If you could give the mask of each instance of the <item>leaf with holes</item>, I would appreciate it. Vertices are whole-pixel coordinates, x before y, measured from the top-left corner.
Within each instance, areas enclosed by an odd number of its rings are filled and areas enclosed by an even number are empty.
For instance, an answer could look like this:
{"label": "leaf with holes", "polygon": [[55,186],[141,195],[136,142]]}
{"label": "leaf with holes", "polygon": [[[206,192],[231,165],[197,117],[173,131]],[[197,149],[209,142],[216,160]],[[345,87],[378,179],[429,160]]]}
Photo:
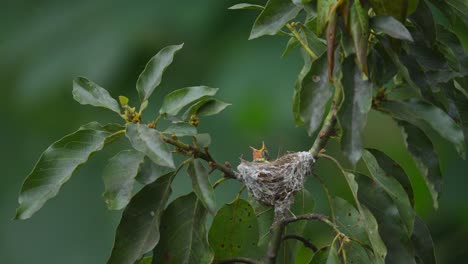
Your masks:
{"label": "leaf with holes", "polygon": [[240,199],[236,199],[235,201],[222,207],[215,216],[209,232],[209,244],[213,247],[215,254],[215,260],[221,260],[236,257],[243,257],[256,258],[260,256],[257,246],[259,234],[257,218],[253,209],[247,201]]}
{"label": "leaf with holes", "polygon": [[121,220],[117,228],[114,245],[111,255],[107,263],[110,264],[121,264],[134,263],[142,257],[146,253],[152,250],[160,240],[160,227],[159,227],[161,216],[171,192],[171,184],[174,177],[174,173],[170,173],[159,178],[154,182],[146,186],[142,189],[133,197],[128,205],[123,212]]}
{"label": "leaf with holes", "polygon": [[161,221],[161,237],[160,242],[155,248],[153,252],[153,264],[165,263],[170,264],[186,264],[211,263],[214,257],[213,251],[209,245],[207,240],[206,221],[207,211],[203,206],[201,202],[193,192],[189,194],[178,198],[171,203],[164,212]]}
{"label": "leaf with holes", "polygon": [[45,150],[39,159],[32,171],[25,180],[22,186],[19,196],[19,206],[16,212],[15,219],[26,219],[32,216],[36,212],[51,198],[57,195],[62,185],[67,182],[79,166],[87,162],[90,156],[94,153],[101,150],[104,146],[124,134],[119,132],[120,126],[103,126],[95,122],[93,122],[82,127],[77,131],[62,138],[54,143]]}

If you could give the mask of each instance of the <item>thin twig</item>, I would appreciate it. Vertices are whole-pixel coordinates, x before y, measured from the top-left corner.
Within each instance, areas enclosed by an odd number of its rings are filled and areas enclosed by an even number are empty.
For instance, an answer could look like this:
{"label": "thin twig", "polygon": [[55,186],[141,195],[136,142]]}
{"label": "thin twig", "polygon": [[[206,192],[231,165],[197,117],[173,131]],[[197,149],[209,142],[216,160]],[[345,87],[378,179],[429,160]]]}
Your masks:
{"label": "thin twig", "polygon": [[248,258],[240,257],[235,257],[237,258],[225,259],[214,263],[218,264],[222,264],[237,263],[255,264],[259,264],[260,262],[256,260]]}
{"label": "thin twig", "polygon": [[289,235],[285,235],[283,238],[283,241],[290,239],[293,239],[298,240],[302,242],[304,246],[310,249],[314,252],[318,251],[317,250],[317,247],[313,244],[306,238],[298,235],[290,234]]}

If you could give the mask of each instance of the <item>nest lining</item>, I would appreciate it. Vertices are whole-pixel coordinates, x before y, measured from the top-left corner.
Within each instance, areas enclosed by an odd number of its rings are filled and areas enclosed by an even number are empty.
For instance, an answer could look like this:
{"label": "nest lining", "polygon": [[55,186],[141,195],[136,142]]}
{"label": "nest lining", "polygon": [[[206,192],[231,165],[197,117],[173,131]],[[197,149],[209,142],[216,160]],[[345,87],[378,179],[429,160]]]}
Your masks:
{"label": "nest lining", "polygon": [[271,162],[251,162],[243,160],[237,168],[238,172],[238,177],[246,186],[248,190],[255,200],[265,205],[274,207],[276,215],[284,215],[289,209],[294,200],[294,194],[302,189],[304,184],[305,178],[311,171],[312,166],[315,160],[310,152],[296,152],[287,154]]}

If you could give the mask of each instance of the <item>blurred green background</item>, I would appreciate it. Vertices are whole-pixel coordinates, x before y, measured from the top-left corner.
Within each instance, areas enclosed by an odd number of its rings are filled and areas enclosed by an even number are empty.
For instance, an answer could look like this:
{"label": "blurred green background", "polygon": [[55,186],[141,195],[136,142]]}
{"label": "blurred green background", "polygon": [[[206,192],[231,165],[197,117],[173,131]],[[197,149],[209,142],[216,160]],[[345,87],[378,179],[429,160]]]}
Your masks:
{"label": "blurred green background", "polygon": [[[112,96],[126,95],[136,102],[135,82],[146,63],[158,50],[167,45],[186,43],[166,73],[159,91],[154,94],[146,116],[148,120],[155,117],[162,96],[173,89],[202,84],[220,88],[217,98],[234,104],[219,115],[202,119],[200,130],[212,134],[212,153],[217,159],[237,165],[240,156],[250,157],[249,145],[258,147],[264,140],[274,157],[283,152],[308,149],[312,141],[302,128],[295,128],[290,108],[294,82],[303,63],[297,51],[286,58],[279,57],[287,40],[279,37],[267,37],[252,41],[247,39],[257,11],[231,11],[226,9],[237,1],[194,1],[149,0],[137,1],[6,1],[0,3],[0,79],[1,95],[0,164],[2,171],[0,186],[0,263],[10,264],[23,263],[105,263],[113,243],[113,237],[121,212],[108,211],[102,198],[103,187],[101,173],[106,161],[119,149],[129,145],[123,141],[92,157],[91,161],[80,169],[62,189],[58,196],[50,201],[31,219],[24,221],[13,221],[18,193],[22,183],[43,150],[54,141],[78,128],[81,124],[96,120],[103,122],[120,120],[108,111],[80,105],[73,100],[71,93],[73,77],[85,76],[109,90]],[[468,259],[468,164],[456,156],[453,149],[440,141],[436,148],[445,155],[442,161],[444,184],[439,210],[433,211],[425,188],[416,189],[416,206],[419,214],[426,220],[433,235],[440,263],[460,263],[460,259]],[[365,133],[366,146],[381,149],[403,165],[414,183],[420,185],[421,179],[411,158],[406,154],[398,127],[382,114],[372,112]],[[316,171],[338,190],[344,184],[337,171],[328,162],[319,161]],[[229,181],[216,190],[220,198],[219,205],[233,199],[239,184]],[[183,172],[175,180],[175,195],[190,192],[190,181]],[[332,140],[328,151],[333,154],[340,148]]]}

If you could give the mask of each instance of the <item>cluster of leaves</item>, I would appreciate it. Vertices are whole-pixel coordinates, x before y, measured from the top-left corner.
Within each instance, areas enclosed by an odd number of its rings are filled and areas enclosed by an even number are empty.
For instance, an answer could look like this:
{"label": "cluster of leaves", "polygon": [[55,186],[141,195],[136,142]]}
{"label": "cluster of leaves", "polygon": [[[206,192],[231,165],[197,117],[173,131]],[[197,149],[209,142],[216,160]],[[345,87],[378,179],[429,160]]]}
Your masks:
{"label": "cluster of leaves", "polygon": [[293,113],[298,126],[304,125],[309,135],[324,136],[320,129],[336,117],[339,126],[332,132],[340,137],[342,150],[353,168],[362,158],[370,173],[365,176],[351,170],[341,169],[347,181],[354,198],[351,204],[337,197],[331,197],[330,205],[337,214],[333,218],[353,242],[336,248],[335,240],[318,251],[310,263],[337,263],[348,260],[352,263],[435,263],[430,234],[414,213],[414,199],[410,182],[401,167],[383,153],[376,150],[363,150],[362,135],[369,111],[373,109],[390,116],[400,128],[408,150],[422,174],[431,194],[434,207],[437,208],[442,179],[439,163],[439,157],[434,147],[433,141],[443,140],[452,144],[461,157],[465,157],[465,139],[468,129],[468,57],[453,29],[454,23],[461,23],[466,30],[468,9],[467,1],[453,0],[444,1],[432,0],[385,1],[381,0],[269,0],[265,6],[246,4],[235,5],[230,9],[252,9],[260,11],[250,34],[250,40],[267,35],[277,35],[289,37],[283,57],[298,46],[304,59],[304,65],[295,84],[293,100]]}
{"label": "cluster of leaves", "polygon": [[[408,177],[398,164],[382,152],[373,149],[363,150],[362,135],[368,113],[372,108],[391,116],[401,128],[408,149],[425,178],[436,207],[441,183],[439,159],[432,142],[439,137],[453,144],[460,155],[465,156],[464,130],[467,131],[468,59],[457,37],[450,28],[456,18],[466,25],[467,5],[461,0],[401,0],[394,1],[372,0],[269,0],[266,5],[238,4],[230,9],[252,9],[261,11],[252,28],[250,39],[276,34],[290,37],[284,55],[299,46],[304,59],[304,66],[299,75],[294,90],[293,111],[297,125],[304,125],[310,137],[318,134],[318,139],[332,135],[340,136],[343,150],[353,167],[361,159],[369,171],[363,174],[346,169],[332,157],[322,154],[318,156],[335,162],[348,186],[352,198],[347,200],[330,191],[319,177],[328,199],[329,216],[332,229],[322,229],[324,234],[337,234],[318,243],[319,250],[303,237],[309,224],[304,222],[289,225],[278,252],[277,263],[294,263],[301,248],[311,249],[304,262],[317,263],[435,263],[434,249],[429,231],[415,213],[412,187]],[[230,167],[216,162],[208,151],[210,135],[198,133],[199,117],[217,114],[229,105],[213,98],[218,89],[204,86],[190,87],[176,90],[166,95],[154,120],[144,124],[143,114],[147,107],[149,98],[161,82],[163,73],[183,45],[165,47],[150,60],[138,79],[136,86],[140,99],[139,110],[131,106],[128,98],[121,96],[116,100],[103,88],[84,78],[76,78],[73,84],[73,96],[79,103],[106,108],[116,113],[124,120],[124,124],[109,124],[89,123],[51,145],[42,155],[21,189],[16,219],[28,219],[56,194],[78,167],[86,162],[91,155],[124,136],[129,140],[132,149],[121,151],[112,158],[104,169],[105,201],[111,210],[124,209],[121,221],[117,229],[114,246],[108,263],[207,263],[229,259],[233,262],[255,263],[264,256],[271,245],[268,235],[273,222],[273,211],[251,200],[236,199],[216,212],[214,189],[218,183],[211,184],[207,178],[214,169],[222,170],[224,179],[235,175]],[[168,203],[173,179],[185,165],[193,185],[193,192]],[[307,186],[297,197],[291,211],[295,215],[317,212],[314,207],[314,195]],[[173,151],[189,158],[176,165],[172,155]],[[212,225],[207,230],[207,218],[210,213],[214,215]],[[446,17],[442,25],[433,12]],[[166,120],[167,128],[160,129],[160,120]],[[133,192],[137,182],[142,186],[138,192]]]}

